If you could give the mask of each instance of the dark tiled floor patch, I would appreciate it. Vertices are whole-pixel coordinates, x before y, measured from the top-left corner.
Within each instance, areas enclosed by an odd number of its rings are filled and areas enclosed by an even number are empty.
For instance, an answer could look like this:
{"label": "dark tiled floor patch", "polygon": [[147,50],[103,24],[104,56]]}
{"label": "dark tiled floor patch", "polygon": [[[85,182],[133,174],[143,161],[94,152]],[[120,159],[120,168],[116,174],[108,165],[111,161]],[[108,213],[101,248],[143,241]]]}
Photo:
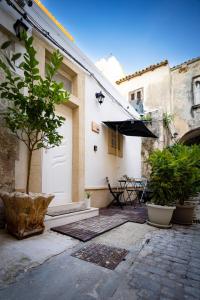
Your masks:
{"label": "dark tiled floor patch", "polygon": [[147,210],[145,206],[139,206],[135,208],[134,207],[130,205],[125,205],[122,210],[118,207],[113,207],[100,209],[100,214],[112,217],[112,216],[117,215],[120,217],[125,219],[130,222],[140,223],[142,224],[146,222],[147,218]]}
{"label": "dark tiled floor patch", "polygon": [[145,223],[147,218],[147,212],[145,207],[141,207],[135,208],[132,206],[125,206],[123,210],[117,207],[102,209],[100,210],[100,214],[99,216],[80,221],[56,227],[50,229],[54,231],[66,235],[76,238],[84,242],[88,241],[97,236],[119,226],[129,221],[139,223]]}
{"label": "dark tiled floor patch", "polygon": [[118,215],[112,216],[112,218],[109,216],[100,216],[102,215],[95,217],[80,221],[56,227],[51,228],[53,231],[76,238],[84,242],[88,241],[97,236],[103,233],[121,225],[127,222],[128,221],[123,218],[119,217]]}
{"label": "dark tiled floor patch", "polygon": [[108,246],[101,244],[91,244],[85,247],[84,247],[76,252],[72,253],[72,256],[95,264],[99,266],[114,270],[117,266],[125,257],[128,253],[129,252],[125,249],[117,248]]}

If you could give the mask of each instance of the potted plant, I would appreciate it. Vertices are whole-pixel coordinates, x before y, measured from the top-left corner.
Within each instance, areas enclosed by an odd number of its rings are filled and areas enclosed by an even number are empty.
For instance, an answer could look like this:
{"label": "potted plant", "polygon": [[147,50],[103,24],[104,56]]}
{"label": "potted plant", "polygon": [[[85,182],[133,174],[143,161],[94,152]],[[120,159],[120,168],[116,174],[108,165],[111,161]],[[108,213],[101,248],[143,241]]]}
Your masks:
{"label": "potted plant", "polygon": [[193,197],[195,197],[200,190],[200,146],[196,145],[189,146],[178,144],[170,148],[170,152],[171,152],[176,162],[175,166],[176,170],[176,176],[174,180],[174,184],[176,203],[176,209],[173,215],[173,222],[176,223],[186,225],[191,225],[193,221],[194,210],[196,204]]}
{"label": "potted plant", "polygon": [[[1,98],[7,100],[7,108],[3,113],[3,117],[5,121],[6,125],[15,136],[26,145],[28,154],[27,175],[26,189],[25,193],[14,192],[12,193],[1,192],[1,197],[4,203],[5,209],[7,228],[9,232],[15,235],[19,238],[23,238],[30,235],[43,232],[44,228],[44,217],[48,206],[54,196],[29,192],[30,173],[32,156],[33,152],[39,149],[44,148],[48,149],[55,146],[59,146],[63,137],[57,133],[57,129],[64,123],[64,118],[55,114],[55,104],[63,103],[69,99],[69,94],[63,88],[63,84],[55,82],[53,79],[62,61],[62,57],[59,51],[55,51],[52,55],[50,62],[46,66],[46,77],[41,77],[39,72],[38,63],[36,56],[36,51],[33,46],[33,37],[28,37],[24,31],[21,35],[21,39],[24,44],[25,50],[24,54],[16,53],[10,58],[6,50],[12,42],[8,41],[1,45],[0,62],[0,68],[3,72],[5,76],[5,80],[0,83],[0,88]],[[22,74],[21,77],[15,72],[18,68]],[[22,63],[17,63],[22,55]]]}
{"label": "potted plant", "polygon": [[150,185],[149,187],[151,191],[152,195],[151,202],[147,204],[148,214],[148,219],[147,223],[154,226],[161,228],[169,228],[172,226],[171,223],[172,216],[175,209],[174,186],[174,181],[173,183],[174,176],[173,157],[171,153],[166,149],[162,150],[164,151],[159,150],[155,150],[149,157],[149,161],[151,168],[150,181]]}
{"label": "potted plant", "polygon": [[85,197],[86,209],[89,209],[91,206],[91,193],[89,192],[85,192]]}

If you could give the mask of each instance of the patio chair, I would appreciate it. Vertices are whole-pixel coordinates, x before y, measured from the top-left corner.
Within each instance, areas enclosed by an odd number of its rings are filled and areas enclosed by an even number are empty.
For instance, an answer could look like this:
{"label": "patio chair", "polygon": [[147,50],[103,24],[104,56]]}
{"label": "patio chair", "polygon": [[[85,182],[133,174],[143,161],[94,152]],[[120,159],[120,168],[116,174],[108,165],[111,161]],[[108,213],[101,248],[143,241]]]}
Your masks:
{"label": "patio chair", "polygon": [[[147,180],[144,178],[136,179],[134,179],[131,183],[132,186],[127,188],[128,198],[129,201],[134,204],[134,207],[136,207],[136,203],[138,202],[141,206],[141,204],[143,201],[144,196],[146,191],[147,184]],[[134,196],[134,200],[133,198]]]}
{"label": "patio chair", "polygon": [[111,187],[108,177],[106,177],[106,179],[110,193],[112,194],[113,198],[112,203],[111,201],[110,205],[114,203],[115,203],[119,206],[120,206],[121,209],[123,209],[122,202],[120,201],[123,194],[124,190],[120,189],[115,189],[111,188]]}

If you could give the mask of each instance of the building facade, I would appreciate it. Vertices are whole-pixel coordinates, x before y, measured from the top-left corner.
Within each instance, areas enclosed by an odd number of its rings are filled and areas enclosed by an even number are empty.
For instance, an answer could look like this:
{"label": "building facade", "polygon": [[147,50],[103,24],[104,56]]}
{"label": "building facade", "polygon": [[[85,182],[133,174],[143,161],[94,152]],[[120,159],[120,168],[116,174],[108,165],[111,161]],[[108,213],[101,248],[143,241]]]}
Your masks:
{"label": "building facade", "polygon": [[[125,174],[139,178],[141,174],[141,138],[133,137],[120,137],[120,143],[116,142],[116,136],[101,122],[113,120],[125,120],[131,117],[139,118],[138,113],[132,108],[127,110],[128,103],[117,90],[101,73],[97,68],[75,44],[71,36],[53,17],[46,9],[35,1],[32,7],[25,7],[27,14],[45,30],[49,32],[51,37],[55,40],[61,48],[67,51],[61,51],[64,58],[60,69],[55,79],[64,83],[64,87],[70,91],[70,100],[66,103],[56,107],[56,113],[64,116],[66,120],[59,132],[64,136],[61,146],[48,150],[39,150],[34,152],[31,168],[30,191],[35,192],[55,193],[55,198],[52,202],[51,206],[61,206],[68,203],[82,201],[85,196],[85,191],[92,191],[92,206],[101,207],[109,204],[110,198],[105,179],[108,175],[112,184],[116,185],[118,179]],[[18,142],[3,125],[0,129],[0,137],[3,142],[0,146],[0,180],[2,189],[24,191],[27,171],[27,149],[23,144]],[[7,5],[6,1],[1,1],[0,6],[0,16],[1,20],[0,35],[1,43],[9,39],[13,39],[13,51],[23,52],[23,46],[16,36],[12,25],[21,17],[13,8]],[[45,65],[51,54],[57,47],[36,28],[32,28],[27,21],[23,20],[29,28],[27,33],[34,36],[34,46],[37,51],[37,56],[41,75],[45,76]],[[96,94],[102,91],[105,97],[103,104],[99,104]],[[3,105],[5,100],[1,99],[2,110],[7,108]]]}
{"label": "building facade", "polygon": [[[145,115],[151,119],[149,125],[156,133],[159,137],[157,141],[143,139],[142,144],[142,161],[143,175],[148,175],[148,168],[146,162],[150,152],[155,148],[162,148],[167,145],[171,144],[175,140],[189,144],[200,143],[200,58],[196,58],[174,67],[170,68],[168,61],[166,60],[124,77],[116,81],[118,89],[127,100],[145,120]],[[168,122],[167,127],[165,122]]]}

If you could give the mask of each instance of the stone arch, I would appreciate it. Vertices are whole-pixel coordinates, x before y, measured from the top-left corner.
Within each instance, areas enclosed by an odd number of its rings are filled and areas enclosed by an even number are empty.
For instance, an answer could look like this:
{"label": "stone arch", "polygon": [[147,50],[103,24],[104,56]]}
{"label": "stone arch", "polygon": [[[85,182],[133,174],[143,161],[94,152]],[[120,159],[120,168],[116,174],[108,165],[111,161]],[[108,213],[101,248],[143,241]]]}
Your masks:
{"label": "stone arch", "polygon": [[179,142],[184,144],[187,145],[199,144],[200,146],[200,127],[194,129],[189,131],[183,135],[179,141]]}

